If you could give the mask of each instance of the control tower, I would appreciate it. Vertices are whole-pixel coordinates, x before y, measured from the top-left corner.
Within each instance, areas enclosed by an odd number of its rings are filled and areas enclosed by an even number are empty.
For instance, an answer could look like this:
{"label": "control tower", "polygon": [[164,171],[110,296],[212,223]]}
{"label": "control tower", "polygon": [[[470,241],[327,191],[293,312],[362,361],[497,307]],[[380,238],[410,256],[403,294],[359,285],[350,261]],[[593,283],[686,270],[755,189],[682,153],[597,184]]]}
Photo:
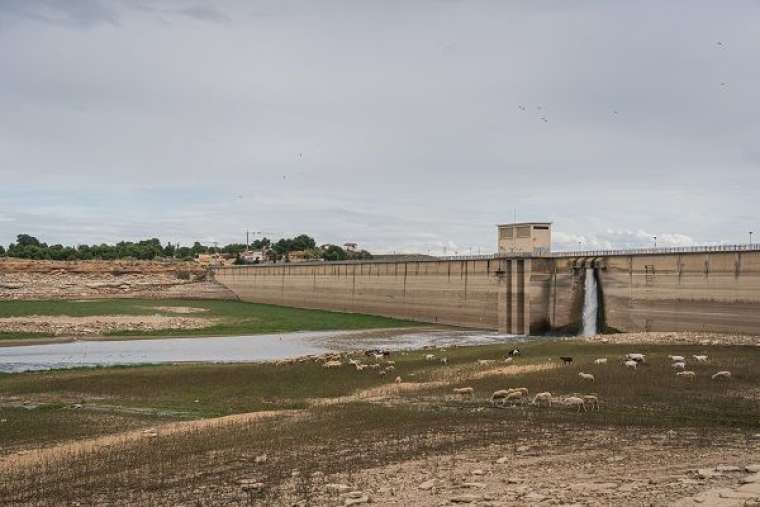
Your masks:
{"label": "control tower", "polygon": [[499,254],[504,255],[541,256],[548,255],[551,251],[551,222],[525,222],[523,223],[514,223],[498,225],[498,248]]}

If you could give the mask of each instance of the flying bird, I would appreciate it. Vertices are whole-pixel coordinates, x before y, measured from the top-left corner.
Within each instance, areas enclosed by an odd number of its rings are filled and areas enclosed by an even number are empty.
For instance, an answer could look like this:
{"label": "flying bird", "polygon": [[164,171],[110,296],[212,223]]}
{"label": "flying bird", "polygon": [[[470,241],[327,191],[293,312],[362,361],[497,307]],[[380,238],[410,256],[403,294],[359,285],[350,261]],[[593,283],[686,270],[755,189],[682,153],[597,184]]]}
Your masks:
{"label": "flying bird", "polygon": [[725,46],[724,45],[722,41],[717,41],[716,44],[717,46],[721,47]]}
{"label": "flying bird", "polygon": [[548,119],[544,116],[540,117],[540,119],[546,123],[548,123]]}
{"label": "flying bird", "polygon": [[303,158],[303,153],[299,153],[298,156],[298,158]]}
{"label": "flying bird", "polygon": [[519,105],[518,108],[519,109],[523,111],[527,110],[526,109],[526,107],[522,105]]}

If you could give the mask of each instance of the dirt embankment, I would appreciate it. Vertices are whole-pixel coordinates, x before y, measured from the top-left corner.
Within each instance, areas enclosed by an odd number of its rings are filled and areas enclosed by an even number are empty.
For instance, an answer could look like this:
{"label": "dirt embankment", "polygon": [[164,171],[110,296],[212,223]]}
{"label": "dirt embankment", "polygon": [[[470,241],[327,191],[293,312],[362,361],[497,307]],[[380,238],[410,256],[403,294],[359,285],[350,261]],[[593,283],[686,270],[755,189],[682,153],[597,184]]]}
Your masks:
{"label": "dirt embankment", "polygon": [[204,266],[193,262],[125,261],[45,261],[5,258],[0,260],[0,300],[25,300],[111,298],[172,298],[237,299],[231,291],[214,281]]}

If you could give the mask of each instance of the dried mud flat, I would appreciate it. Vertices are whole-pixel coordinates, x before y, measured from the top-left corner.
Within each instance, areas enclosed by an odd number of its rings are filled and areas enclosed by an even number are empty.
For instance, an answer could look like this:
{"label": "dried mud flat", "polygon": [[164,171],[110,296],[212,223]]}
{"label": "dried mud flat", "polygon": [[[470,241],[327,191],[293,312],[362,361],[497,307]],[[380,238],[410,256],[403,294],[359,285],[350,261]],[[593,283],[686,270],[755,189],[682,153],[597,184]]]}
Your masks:
{"label": "dried mud flat", "polygon": [[750,345],[760,347],[760,336],[750,335],[733,334],[702,332],[640,332],[636,333],[605,334],[584,338],[588,342],[594,342],[616,344],[674,344],[707,346],[730,345]]}
{"label": "dried mud flat", "polygon": [[208,319],[192,317],[165,316],[157,315],[114,315],[75,317],[67,316],[38,316],[10,317],[0,318],[0,332],[37,333],[53,336],[102,336],[110,333],[122,331],[141,331],[198,329],[210,326],[213,322]]}

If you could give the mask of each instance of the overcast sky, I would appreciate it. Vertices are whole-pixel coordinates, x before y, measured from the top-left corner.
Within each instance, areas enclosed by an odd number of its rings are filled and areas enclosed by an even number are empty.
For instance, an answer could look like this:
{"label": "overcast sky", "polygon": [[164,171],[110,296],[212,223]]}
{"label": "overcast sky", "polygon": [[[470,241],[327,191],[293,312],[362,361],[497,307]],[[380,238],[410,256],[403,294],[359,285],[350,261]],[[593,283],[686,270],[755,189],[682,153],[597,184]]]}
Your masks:
{"label": "overcast sky", "polygon": [[374,252],[466,253],[495,251],[495,224],[517,219],[554,221],[554,248],[650,246],[655,234],[659,245],[747,242],[749,230],[760,231],[760,0],[649,1],[302,0],[242,1],[168,0],[0,0],[0,243],[7,244],[19,233],[30,233],[49,243],[104,242],[152,237],[184,243],[243,241],[246,228],[273,236],[310,233],[320,242],[354,241]]}

